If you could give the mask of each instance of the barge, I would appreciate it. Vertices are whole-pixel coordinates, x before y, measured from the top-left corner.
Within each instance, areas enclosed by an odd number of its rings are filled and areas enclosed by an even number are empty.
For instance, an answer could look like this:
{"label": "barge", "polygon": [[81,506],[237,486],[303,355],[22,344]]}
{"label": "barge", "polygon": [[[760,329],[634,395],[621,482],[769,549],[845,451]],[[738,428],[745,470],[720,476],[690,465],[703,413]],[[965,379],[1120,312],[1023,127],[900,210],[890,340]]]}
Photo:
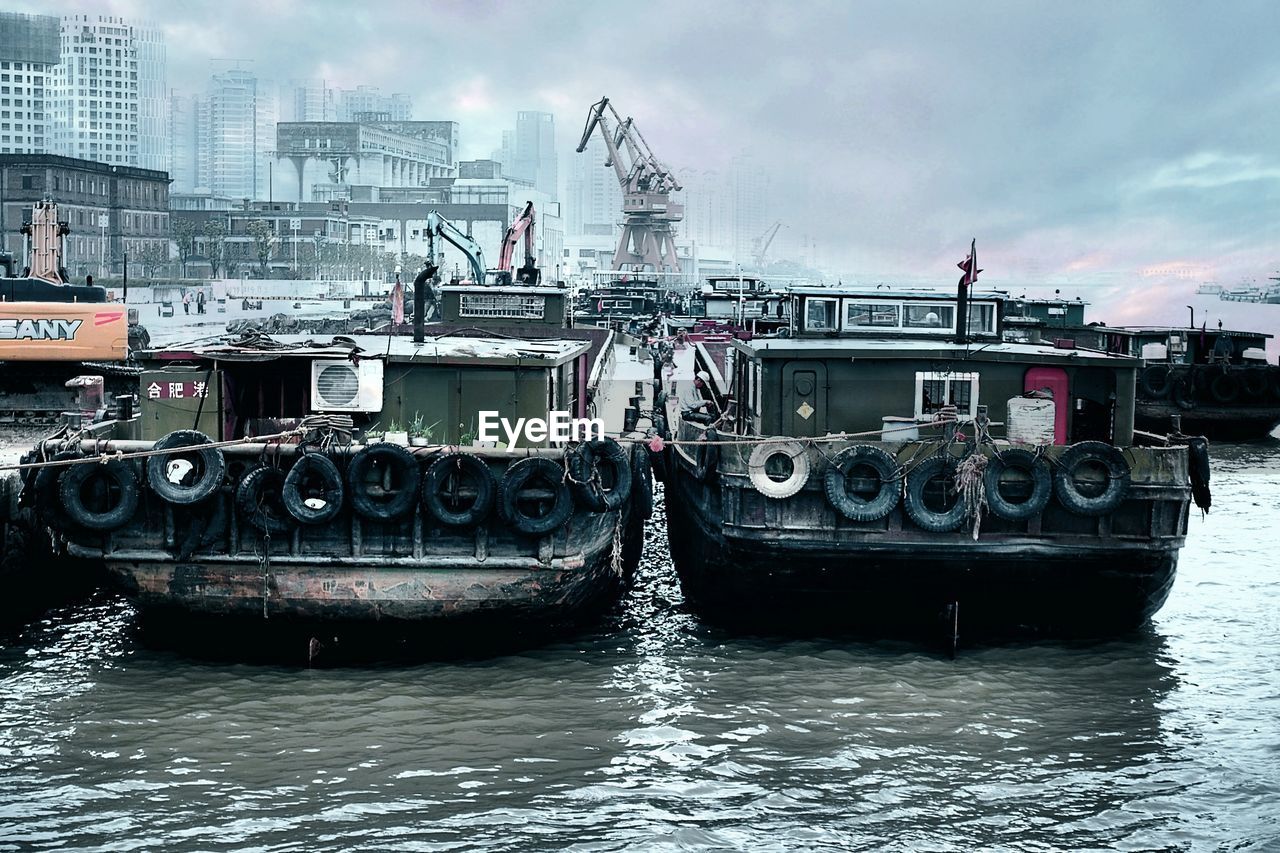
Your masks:
{"label": "barge", "polygon": [[790,291],[793,320],[786,337],[695,344],[679,362],[665,405],[673,439],[665,451],[672,555],[692,607],[711,620],[753,630],[822,630],[871,636],[982,636],[1114,634],[1139,626],[1161,607],[1170,591],[1186,532],[1194,478],[1207,503],[1207,456],[1204,441],[1172,439],[1163,447],[1134,446],[1136,358],[1003,340],[1003,301],[932,293],[800,288]]}

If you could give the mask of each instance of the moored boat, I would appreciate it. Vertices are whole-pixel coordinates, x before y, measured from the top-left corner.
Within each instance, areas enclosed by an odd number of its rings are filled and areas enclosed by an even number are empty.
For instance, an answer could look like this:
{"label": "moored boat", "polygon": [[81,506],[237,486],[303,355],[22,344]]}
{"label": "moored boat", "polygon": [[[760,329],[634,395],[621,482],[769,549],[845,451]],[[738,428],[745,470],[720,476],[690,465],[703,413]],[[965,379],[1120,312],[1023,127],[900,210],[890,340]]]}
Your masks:
{"label": "moored boat", "polygon": [[696,609],[714,620],[755,629],[817,628],[870,635],[1108,634],[1139,626],[1169,595],[1186,529],[1193,480],[1207,499],[1207,456],[1203,440],[1154,448],[1134,446],[1136,359],[1104,353],[1004,341],[1001,299],[829,288],[791,290],[793,321],[787,337],[731,341],[718,353],[698,343],[684,359],[666,405],[674,439],[667,451],[667,494],[672,551],[683,587]]}

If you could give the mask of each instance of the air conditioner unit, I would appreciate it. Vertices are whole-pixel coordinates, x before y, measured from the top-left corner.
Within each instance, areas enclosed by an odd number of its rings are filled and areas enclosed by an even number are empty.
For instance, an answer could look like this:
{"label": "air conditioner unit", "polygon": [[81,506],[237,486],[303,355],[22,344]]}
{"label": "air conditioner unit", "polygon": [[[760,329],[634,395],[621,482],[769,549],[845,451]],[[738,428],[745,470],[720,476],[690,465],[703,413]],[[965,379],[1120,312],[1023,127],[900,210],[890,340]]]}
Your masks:
{"label": "air conditioner unit", "polygon": [[316,360],[311,363],[311,401],[313,411],[376,412],[381,411],[383,400],[383,363],[375,358],[356,362],[345,360]]}

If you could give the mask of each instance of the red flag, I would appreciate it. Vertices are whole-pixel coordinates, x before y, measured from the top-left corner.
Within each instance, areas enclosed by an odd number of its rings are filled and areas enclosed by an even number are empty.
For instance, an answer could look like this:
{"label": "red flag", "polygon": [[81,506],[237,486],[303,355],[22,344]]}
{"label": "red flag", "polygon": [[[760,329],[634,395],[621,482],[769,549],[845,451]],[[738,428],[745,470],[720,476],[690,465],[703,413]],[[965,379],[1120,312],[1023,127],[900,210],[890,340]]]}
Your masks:
{"label": "red flag", "polygon": [[976,267],[976,237],[971,245],[971,252],[965,259],[957,265],[965,274],[961,282],[967,286],[971,286],[976,283],[977,277],[983,270]]}

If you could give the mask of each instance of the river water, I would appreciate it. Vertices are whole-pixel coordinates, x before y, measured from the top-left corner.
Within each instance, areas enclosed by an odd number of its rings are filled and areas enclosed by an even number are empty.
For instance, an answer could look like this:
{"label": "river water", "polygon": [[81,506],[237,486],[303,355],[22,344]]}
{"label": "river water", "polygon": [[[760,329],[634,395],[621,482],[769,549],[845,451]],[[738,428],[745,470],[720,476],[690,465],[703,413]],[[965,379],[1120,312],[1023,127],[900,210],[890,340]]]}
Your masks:
{"label": "river water", "polygon": [[1174,593],[1152,625],[1135,636],[1099,644],[1023,644],[963,649],[957,660],[911,645],[738,638],[703,626],[683,608],[658,523],[651,528],[640,582],[619,614],[595,632],[536,650],[483,661],[319,670],[197,662],[140,644],[129,607],[111,593],[55,612],[0,647],[0,849],[157,850],[386,850],[967,849],[1280,850],[1280,602],[1275,554],[1280,545],[1280,441],[1265,444],[1216,448],[1213,513],[1193,520]]}

